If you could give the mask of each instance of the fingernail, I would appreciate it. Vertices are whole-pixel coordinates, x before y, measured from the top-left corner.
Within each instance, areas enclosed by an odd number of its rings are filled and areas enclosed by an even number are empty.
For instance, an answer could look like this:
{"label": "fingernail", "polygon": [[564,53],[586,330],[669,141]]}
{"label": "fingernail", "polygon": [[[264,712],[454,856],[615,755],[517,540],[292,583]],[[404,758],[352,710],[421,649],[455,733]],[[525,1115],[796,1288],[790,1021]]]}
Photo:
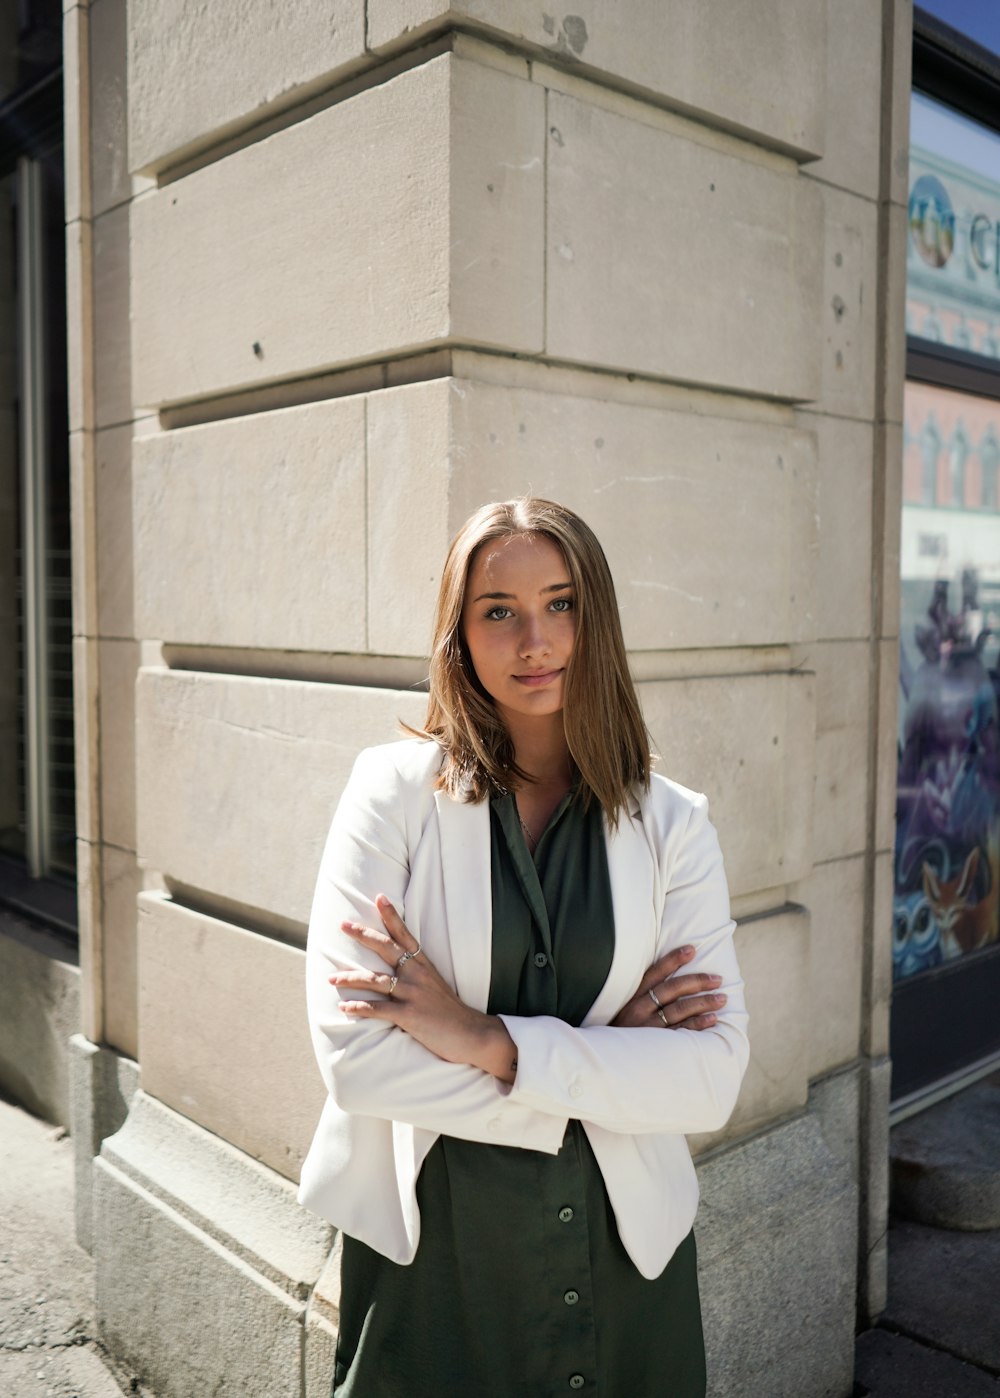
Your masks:
{"label": "fingernail", "polygon": [[693,954],[695,949],[693,945],[686,945],[681,948],[681,955],[689,955]]}
{"label": "fingernail", "polygon": [[717,984],[721,983],[722,979],[721,975],[710,975],[709,978],[712,983]]}
{"label": "fingernail", "polygon": [[712,997],[713,1002],[720,1005],[726,1003],[727,997],[725,994],[717,994]]}

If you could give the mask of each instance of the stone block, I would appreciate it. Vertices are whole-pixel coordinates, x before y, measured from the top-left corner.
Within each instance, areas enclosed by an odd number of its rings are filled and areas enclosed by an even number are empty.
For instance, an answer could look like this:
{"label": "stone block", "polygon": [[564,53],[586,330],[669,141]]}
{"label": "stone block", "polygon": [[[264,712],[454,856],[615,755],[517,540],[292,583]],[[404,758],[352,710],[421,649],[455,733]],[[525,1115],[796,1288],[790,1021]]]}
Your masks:
{"label": "stone block", "polygon": [[92,1193],[93,1159],[99,1152],[103,1139],[121,1129],[138,1085],[138,1064],[91,1041],[82,1034],[73,1034],[69,1041],[70,1105],[70,1132],[73,1141],[75,1186],[74,1197],[76,1240],[85,1251],[92,1252],[94,1243]]}
{"label": "stone block", "polygon": [[133,852],[106,843],[101,850],[104,1026],[104,1039],[111,1046],[131,1058],[138,1058],[137,899],[142,886],[142,877]]}
{"label": "stone block", "polygon": [[676,2],[666,7],[654,0],[629,5],[627,24],[598,0],[579,0],[576,13],[559,18],[521,0],[463,0],[450,6],[443,0],[367,0],[368,44],[376,50],[411,46],[446,21],[466,23],[594,77],[645,90],[669,104],[718,124],[751,133],[762,142],[815,155],[823,149],[825,123],[823,77],[826,37],[826,15],[823,0],[766,0],[750,9],[734,8],[718,0],[690,7]]}
{"label": "stone block", "polygon": [[691,1149],[700,1154],[724,1141],[736,1139],[806,1105],[808,1089],[808,1048],[811,1029],[809,1008],[809,915],[803,908],[788,906],[774,913],[740,920],[736,934],[736,949],[746,989],[746,1000],[750,1023],[750,1059],[733,1114],[721,1132],[690,1136]]}
{"label": "stone block", "polygon": [[907,207],[891,204],[887,210],[888,229],[879,274],[885,288],[884,315],[884,344],[881,349],[884,356],[883,395],[875,407],[878,418],[900,425],[903,420],[903,403],[906,368],[906,262],[909,231]]}
{"label": "stone block", "polygon": [[816,567],[816,635],[821,639],[843,639],[867,637],[871,632],[872,580],[871,553],[873,496],[873,428],[868,424],[822,414],[803,413],[801,421],[816,432],[818,456],[817,510],[819,522],[818,556]]}
{"label": "stone block", "polygon": [[[534,353],[542,348],[544,93],[530,82],[444,54],[136,200],[133,219],[136,403],[149,407],[335,368],[339,364],[426,348],[459,332],[487,345]],[[260,189],[268,190],[268,218],[260,218]]]}
{"label": "stone block", "polygon": [[76,960],[64,942],[51,933],[7,909],[0,909],[0,1089],[35,1115],[68,1128],[70,1123],[68,1040],[79,1028],[80,1002],[80,973]]}
{"label": "stone block", "polygon": [[[305,1014],[303,951],[183,907],[158,894],[145,892],[139,897],[140,1009],[144,1090],[288,1178],[296,1180],[326,1097],[316,1065]],[[251,1075],[245,1072],[250,1048],[256,1068]]]}
{"label": "stone block", "polygon": [[66,225],[67,374],[68,425],[71,435],[80,429],[93,427],[94,402],[93,299],[92,266],[93,233],[91,220],[78,218]]}
{"label": "stone block", "polygon": [[[368,405],[369,556],[380,561],[368,580],[371,649],[388,654],[425,654],[429,645],[437,587],[450,538],[472,511],[486,501],[530,492],[557,499],[578,510],[601,537],[616,583],[627,644],[631,651],[782,643],[814,635],[813,581],[816,528],[814,440],[812,434],[773,420],[753,421],[456,378],[372,393]],[[407,538],[405,551],[381,550],[382,539]],[[719,559],[726,558],[724,587]]]}
{"label": "stone block", "polygon": [[92,191],[92,208],[95,216],[131,198],[131,183],[129,167],[127,112],[127,89],[126,0],[92,0],[89,10],[90,26],[89,78],[90,108],[89,112]]}
{"label": "stone block", "polygon": [[814,750],[813,681],[808,673],[770,673],[642,682],[638,687],[646,720],[662,759],[658,770],[686,785],[708,794],[713,821],[718,829],[732,895],[739,896],[760,889],[773,889],[805,876],[811,866],[811,828]]}
{"label": "stone block", "polygon": [[135,438],[134,450],[135,591],[139,633],[181,643],[351,652],[366,650],[365,563],[365,401],[360,395]]}
{"label": "stone block", "polygon": [[868,737],[870,717],[870,647],[867,641],[818,642],[808,648],[808,663],[816,672],[816,777],[813,828],[813,849],[816,862],[839,858],[865,850],[868,780]]}
{"label": "stone block", "polygon": [[876,456],[883,483],[880,560],[881,566],[881,636],[886,637],[898,637],[900,629],[900,548],[902,491],[903,431],[900,423],[882,423],[876,429]]}
{"label": "stone block", "polygon": [[63,14],[64,215],[67,223],[91,217],[90,142],[89,118],[90,104],[89,41],[89,9],[75,5]]}
{"label": "stone block", "polygon": [[826,115],[825,142],[821,158],[808,167],[809,174],[874,201],[879,194],[880,129],[884,99],[882,88],[882,6],[863,0],[827,0],[824,100]]}
{"label": "stone block", "polygon": [[702,1308],[712,1398],[746,1398],[749,1394],[778,1398],[842,1398],[851,1391],[854,1346],[857,1194],[848,1166],[830,1151],[816,1116],[811,1112],[713,1155],[699,1164],[701,1206],[696,1224]]}
{"label": "stone block", "polygon": [[865,922],[865,863],[863,855],[817,865],[805,880],[795,885],[794,897],[810,911],[809,988],[805,999],[810,1006],[806,1068],[811,1079],[854,1059],[859,1052],[862,1027],[863,978]]}
{"label": "stone block", "polygon": [[822,260],[822,298],[818,316],[810,328],[821,349],[822,367],[818,401],[823,412],[870,420],[875,414],[875,377],[878,318],[877,207],[867,199],[821,184],[824,213]]}
{"label": "stone block", "polygon": [[100,673],[99,690],[101,820],[102,839],[125,850],[135,850],[135,711],[134,688],[139,659],[139,644],[133,640],[108,640],[98,641]]}
{"label": "stone block", "polygon": [[102,1341],[162,1398],[187,1398],[209,1392],[221,1398],[300,1398],[302,1329],[306,1298],[330,1250],[330,1230],[297,1206],[293,1186],[139,1092],[120,1132],[105,1141],[94,1167],[94,1218],[97,1318]]}
{"label": "stone block", "polygon": [[546,352],[558,359],[793,400],[814,399],[819,392],[820,309],[823,202],[817,182],[798,177],[793,164],[762,157],[751,147],[699,144],[697,127],[662,128],[609,112],[569,96],[551,92],[548,103]]}
{"label": "stone block", "polygon": [[[103,427],[126,423],[133,417],[130,354],[130,205],[126,203],[111,209],[92,222],[93,304],[93,342],[84,346],[84,353],[93,358],[94,386],[94,426]],[[176,320],[168,332],[172,339],[187,344],[190,331],[177,335]]]}
{"label": "stone block", "polygon": [[141,865],[159,870],[180,884],[218,894],[243,907],[265,911],[305,927],[331,815],[360,748],[400,737],[397,720],[422,723],[426,702],[422,694],[329,684],[150,669],[140,671],[137,690],[138,847]]}
{"label": "stone block", "polygon": [[78,837],[76,843],[78,947],[82,969],[80,991],[80,1031],[96,1042],[103,1038],[103,950],[100,846]]}
{"label": "stone block", "polygon": [[98,635],[98,600],[97,571],[98,567],[96,477],[94,454],[94,432],[78,428],[69,434],[72,611],[73,638]]}
{"label": "stone block", "polygon": [[154,0],[140,0],[129,4],[129,138],[132,168],[139,171],[158,167],[191,147],[223,137],[283,107],[305,99],[364,54],[364,0],[334,0],[321,6],[280,6],[272,0],[225,0],[207,7],[194,0],[182,0],[166,9]]}
{"label": "stone block", "polygon": [[863,1007],[864,1051],[876,1059],[889,1054],[889,1026],[892,989],[892,954],[894,875],[894,850],[888,849],[876,853],[871,926],[871,961],[870,982],[865,992],[866,1003]]}
{"label": "stone block", "polygon": [[[97,593],[97,630],[102,637],[129,638],[135,636],[133,566],[132,478],[132,426],[126,425],[102,430],[94,434],[94,445],[97,545],[96,551]],[[97,7],[106,1],[97,0]]]}
{"label": "stone block", "polygon": [[101,775],[98,718],[98,641],[82,636],[74,636],[72,644],[74,708],[74,738],[76,829],[78,836],[92,842],[100,839],[100,804],[99,783]]}

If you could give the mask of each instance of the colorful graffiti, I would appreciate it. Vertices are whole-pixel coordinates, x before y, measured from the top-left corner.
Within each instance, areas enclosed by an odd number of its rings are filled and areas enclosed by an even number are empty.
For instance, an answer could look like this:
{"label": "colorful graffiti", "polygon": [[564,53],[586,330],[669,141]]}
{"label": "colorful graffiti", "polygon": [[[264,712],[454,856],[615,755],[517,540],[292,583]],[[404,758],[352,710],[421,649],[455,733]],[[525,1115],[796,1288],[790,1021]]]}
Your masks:
{"label": "colorful graffiti", "polygon": [[958,612],[950,611],[948,581],[934,581],[925,617],[913,628],[920,663],[914,667],[905,644],[901,646],[901,725],[898,778],[893,943],[894,979],[900,979],[969,953],[997,939],[1000,874],[1000,743],[998,739],[1000,668],[988,669],[982,657],[992,633],[979,606],[977,572],[966,568],[961,577],[962,601]]}

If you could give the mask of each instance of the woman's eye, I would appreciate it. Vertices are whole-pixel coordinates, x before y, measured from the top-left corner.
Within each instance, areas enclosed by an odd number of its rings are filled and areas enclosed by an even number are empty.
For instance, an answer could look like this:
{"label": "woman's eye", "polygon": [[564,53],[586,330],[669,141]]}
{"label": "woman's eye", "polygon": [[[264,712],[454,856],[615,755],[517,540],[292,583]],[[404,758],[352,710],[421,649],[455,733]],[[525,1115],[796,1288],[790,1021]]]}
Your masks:
{"label": "woman's eye", "polygon": [[567,612],[573,609],[573,602],[571,598],[567,597],[562,597],[553,600],[551,605],[553,610],[560,612]]}
{"label": "woman's eye", "polygon": [[504,620],[506,616],[511,615],[510,609],[502,605],[491,608],[486,614],[486,620]]}

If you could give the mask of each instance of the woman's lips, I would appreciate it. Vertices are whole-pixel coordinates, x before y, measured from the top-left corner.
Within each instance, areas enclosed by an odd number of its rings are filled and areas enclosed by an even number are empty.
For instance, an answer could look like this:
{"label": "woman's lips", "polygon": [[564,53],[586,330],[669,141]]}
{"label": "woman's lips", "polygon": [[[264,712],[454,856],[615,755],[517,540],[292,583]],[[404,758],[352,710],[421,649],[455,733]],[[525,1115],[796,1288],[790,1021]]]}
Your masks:
{"label": "woman's lips", "polygon": [[515,675],[513,678],[522,684],[531,687],[541,686],[547,683],[562,673],[562,669],[556,669],[551,671],[522,675]]}

